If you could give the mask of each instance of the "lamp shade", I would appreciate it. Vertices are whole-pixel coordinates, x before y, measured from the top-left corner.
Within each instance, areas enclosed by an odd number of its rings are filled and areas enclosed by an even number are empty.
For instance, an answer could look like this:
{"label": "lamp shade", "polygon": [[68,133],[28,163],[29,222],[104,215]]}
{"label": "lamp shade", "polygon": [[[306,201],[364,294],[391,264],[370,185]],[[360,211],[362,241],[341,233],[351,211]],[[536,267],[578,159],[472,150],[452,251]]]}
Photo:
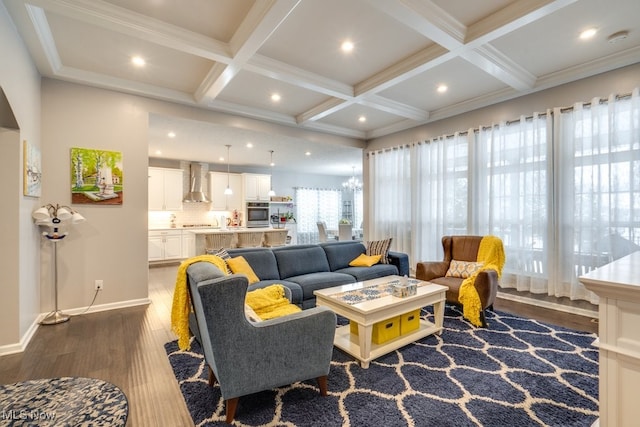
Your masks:
{"label": "lamp shade", "polygon": [[63,207],[58,207],[55,213],[55,216],[61,220],[66,220],[71,219],[72,215],[70,211]]}
{"label": "lamp shade", "polygon": [[72,223],[75,224],[80,223],[86,221],[86,219],[79,213],[75,211],[74,211],[71,217]]}
{"label": "lamp shade", "polygon": [[46,207],[40,207],[39,209],[35,210],[32,214],[33,219],[37,221],[43,221],[51,219],[49,211]]}

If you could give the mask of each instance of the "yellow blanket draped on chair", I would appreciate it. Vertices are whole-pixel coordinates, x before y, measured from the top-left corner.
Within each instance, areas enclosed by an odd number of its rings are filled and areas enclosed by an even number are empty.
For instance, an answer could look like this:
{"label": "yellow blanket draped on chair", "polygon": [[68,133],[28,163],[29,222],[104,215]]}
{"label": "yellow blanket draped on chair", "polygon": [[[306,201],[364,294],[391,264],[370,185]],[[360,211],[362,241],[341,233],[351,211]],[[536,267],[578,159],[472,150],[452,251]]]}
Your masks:
{"label": "yellow blanket draped on chair", "polygon": [[226,276],[227,269],[225,260],[215,255],[200,255],[188,259],[181,263],[178,269],[172,304],[171,321],[172,331],[178,336],[178,345],[181,350],[187,350],[190,348],[189,317],[191,310],[191,304],[187,287],[187,278],[186,271],[189,266],[197,262],[203,261],[212,263],[222,271]]}
{"label": "yellow blanket draped on chair", "polygon": [[481,300],[474,285],[476,278],[480,271],[489,270],[495,270],[500,278],[505,261],[505,257],[503,245],[501,239],[495,236],[488,235],[483,237],[480,243],[476,261],[484,263],[481,268],[462,282],[459,293],[459,301],[463,306],[463,316],[476,326],[482,326],[480,315],[482,308]]}
{"label": "yellow blanket draped on chair", "polygon": [[[227,265],[224,259],[214,255],[202,255],[186,259],[178,268],[172,304],[171,319],[172,330],[178,338],[178,345],[181,350],[190,350],[189,316],[192,308],[187,286],[187,268],[194,263],[203,261],[212,263],[226,275],[227,271]],[[255,312],[263,320],[279,317],[301,311],[299,307],[293,304],[286,298],[283,285],[276,284],[259,289],[247,293],[246,302]]]}
{"label": "yellow blanket draped on chair", "polygon": [[291,303],[285,295],[284,286],[280,284],[273,284],[261,289],[258,289],[247,293],[246,302],[262,320],[266,320],[291,314],[301,311],[300,307]]}

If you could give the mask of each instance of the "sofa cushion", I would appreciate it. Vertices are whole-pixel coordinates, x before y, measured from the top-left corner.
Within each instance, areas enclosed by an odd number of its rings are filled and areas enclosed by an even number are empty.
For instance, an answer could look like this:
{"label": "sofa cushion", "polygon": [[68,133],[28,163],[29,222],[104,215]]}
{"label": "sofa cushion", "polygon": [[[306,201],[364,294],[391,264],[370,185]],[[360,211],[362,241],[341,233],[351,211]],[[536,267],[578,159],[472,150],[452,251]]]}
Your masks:
{"label": "sofa cushion", "polygon": [[319,289],[323,289],[335,286],[356,282],[355,278],[351,275],[342,273],[332,272],[323,272],[311,273],[290,277],[286,280],[298,283],[302,289],[304,300],[315,300],[314,291]]}
{"label": "sofa cushion", "polygon": [[243,256],[240,256],[227,259],[226,262],[231,271],[236,274],[243,274],[247,276],[249,284],[257,283],[259,280],[258,276],[255,273],[252,268]]}
{"label": "sofa cushion", "polygon": [[392,238],[376,241],[370,241],[367,243],[366,252],[367,255],[381,255],[381,264],[388,264],[390,263],[388,255],[392,241]]}
{"label": "sofa cushion", "polygon": [[239,248],[235,249],[227,249],[228,252],[231,257],[243,256],[260,280],[271,280],[280,279],[280,276],[277,263],[272,251],[267,248]]}
{"label": "sofa cushion", "polygon": [[349,263],[349,266],[354,267],[370,267],[376,264],[380,261],[381,255],[368,256],[364,254],[360,254],[360,255]]}
{"label": "sofa cushion", "polygon": [[399,273],[398,268],[392,264],[377,264],[370,267],[349,267],[335,271],[338,273],[344,273],[353,276],[358,281],[363,281],[377,278],[392,275],[398,275]]}
{"label": "sofa cushion", "polygon": [[[329,265],[324,251],[319,245],[298,245],[294,246],[273,248],[272,251],[276,259],[279,272],[282,279],[290,279],[291,277],[320,272],[330,272]],[[291,281],[297,282],[295,279]]]}
{"label": "sofa cushion", "polygon": [[361,254],[364,254],[366,249],[362,243],[357,241],[343,241],[339,242],[329,242],[320,244],[326,255],[329,265],[331,271],[335,271],[349,267],[350,262]]}

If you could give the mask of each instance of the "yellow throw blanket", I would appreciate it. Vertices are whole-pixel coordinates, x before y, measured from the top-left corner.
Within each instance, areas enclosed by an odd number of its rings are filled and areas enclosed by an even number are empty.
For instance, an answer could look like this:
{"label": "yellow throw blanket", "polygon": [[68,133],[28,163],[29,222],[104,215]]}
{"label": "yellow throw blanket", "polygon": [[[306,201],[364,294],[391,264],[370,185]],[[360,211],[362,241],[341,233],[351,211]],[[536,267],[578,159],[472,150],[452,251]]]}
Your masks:
{"label": "yellow throw blanket", "polygon": [[266,320],[291,314],[301,311],[299,307],[291,303],[286,297],[283,285],[275,284],[263,288],[248,292],[246,296],[246,302],[262,320]]}
{"label": "yellow throw blanket", "polygon": [[495,270],[500,278],[505,261],[505,257],[503,245],[501,239],[495,236],[488,235],[483,237],[480,243],[476,261],[484,263],[481,268],[462,282],[459,293],[459,301],[463,306],[463,316],[476,326],[482,326],[480,315],[482,308],[481,300],[474,285],[476,278],[480,271],[489,270]]}
{"label": "yellow throw blanket", "polygon": [[202,255],[190,258],[181,263],[178,269],[177,274],[173,298],[171,316],[171,324],[173,332],[177,335],[179,348],[182,350],[190,350],[189,315],[192,309],[187,286],[187,278],[186,271],[189,266],[197,262],[203,261],[212,263],[222,271],[225,276],[227,272],[226,262],[220,257],[213,255]]}

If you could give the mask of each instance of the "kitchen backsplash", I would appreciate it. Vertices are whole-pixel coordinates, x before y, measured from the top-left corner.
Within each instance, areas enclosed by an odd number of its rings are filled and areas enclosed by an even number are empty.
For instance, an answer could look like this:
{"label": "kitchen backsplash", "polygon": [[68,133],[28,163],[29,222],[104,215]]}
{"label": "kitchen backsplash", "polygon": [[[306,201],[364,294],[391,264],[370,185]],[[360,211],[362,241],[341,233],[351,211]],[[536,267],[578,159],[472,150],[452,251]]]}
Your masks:
{"label": "kitchen backsplash", "polygon": [[148,214],[148,229],[171,228],[172,215],[175,215],[175,223],[177,228],[182,228],[183,225],[196,224],[200,225],[205,224],[210,224],[216,227],[221,215],[229,216],[230,212],[208,211],[209,203],[183,203],[183,210],[179,211],[150,211]]}

